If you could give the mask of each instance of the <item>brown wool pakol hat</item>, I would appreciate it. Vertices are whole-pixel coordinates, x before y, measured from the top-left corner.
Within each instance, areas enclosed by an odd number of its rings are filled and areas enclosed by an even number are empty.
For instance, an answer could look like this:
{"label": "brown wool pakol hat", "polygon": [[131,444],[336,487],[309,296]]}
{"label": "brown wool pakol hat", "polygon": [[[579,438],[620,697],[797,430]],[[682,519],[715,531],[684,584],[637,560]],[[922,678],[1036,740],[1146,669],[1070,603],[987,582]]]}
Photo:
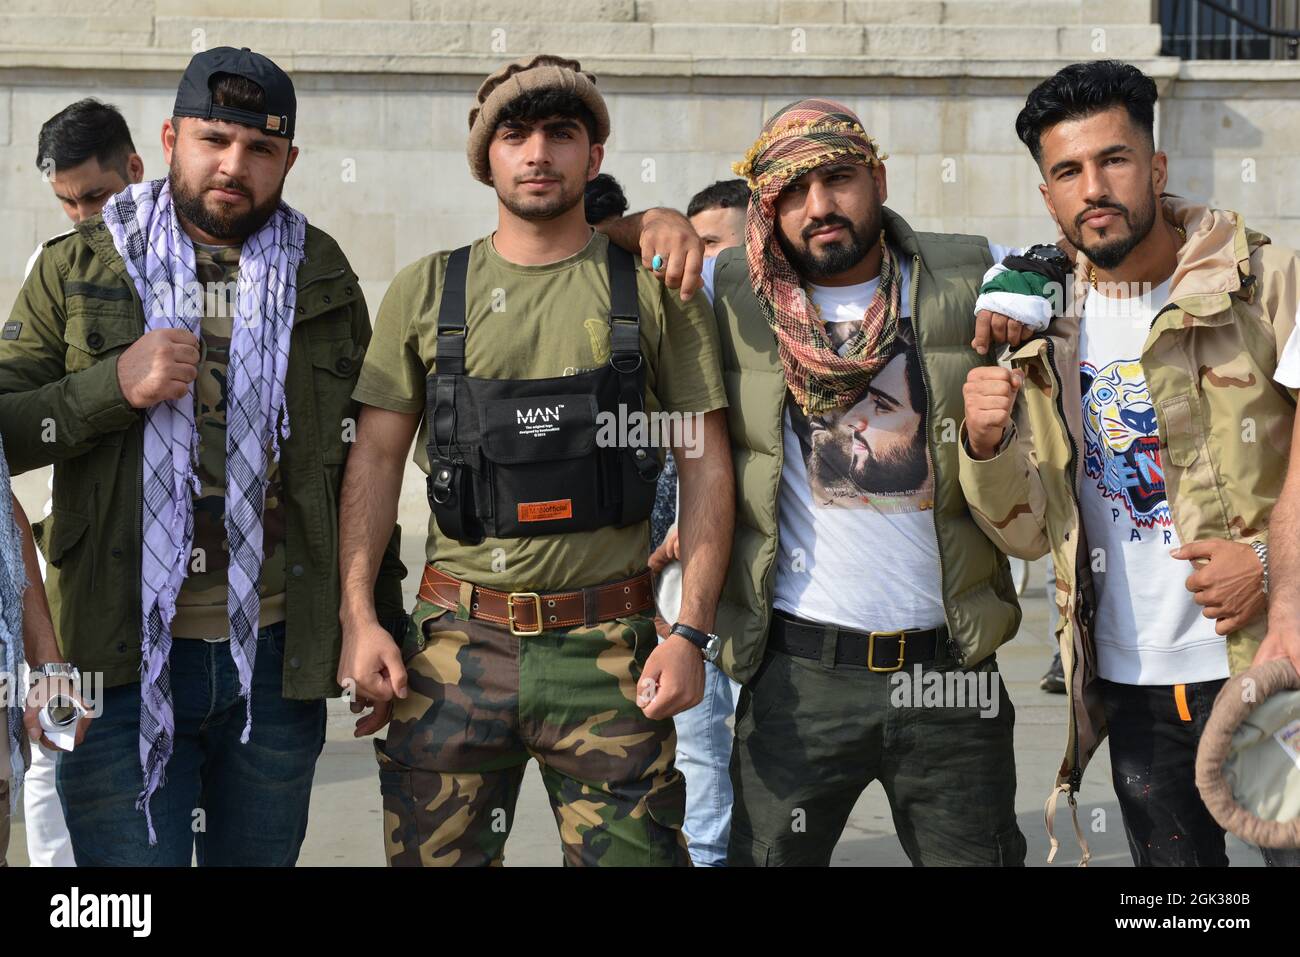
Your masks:
{"label": "brown wool pakol hat", "polygon": [[603,144],[610,134],[610,120],[607,106],[597,89],[595,75],[582,70],[578,61],[547,54],[542,54],[510,63],[490,75],[477,90],[476,105],[469,113],[469,132],[467,155],[472,175],[482,183],[491,184],[488,148],[499,118],[505,107],[520,96],[530,92],[551,89],[568,91],[576,94],[592,112],[596,125],[595,142]]}
{"label": "brown wool pakol hat", "polygon": [[1300,689],[1300,677],[1287,659],[1276,659],[1256,666],[1226,682],[1217,696],[1198,748],[1195,769],[1196,785],[1204,803],[1220,826],[1247,842],[1265,848],[1300,848]]}

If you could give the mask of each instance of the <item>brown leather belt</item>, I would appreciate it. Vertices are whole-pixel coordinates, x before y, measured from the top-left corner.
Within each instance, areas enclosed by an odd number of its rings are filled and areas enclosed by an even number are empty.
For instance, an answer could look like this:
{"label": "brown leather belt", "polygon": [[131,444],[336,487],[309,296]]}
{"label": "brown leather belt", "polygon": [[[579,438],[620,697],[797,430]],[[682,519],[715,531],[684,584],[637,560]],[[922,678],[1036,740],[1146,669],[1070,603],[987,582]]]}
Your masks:
{"label": "brown leather belt", "polygon": [[590,626],[617,618],[654,609],[654,595],[651,575],[648,570],[628,579],[572,591],[544,594],[529,592],[506,592],[475,586],[457,579],[426,563],[419,591],[420,599],[456,612],[462,604],[468,608],[470,617],[509,627],[511,634],[519,636],[536,636],[546,630],[561,629],[583,625]]}

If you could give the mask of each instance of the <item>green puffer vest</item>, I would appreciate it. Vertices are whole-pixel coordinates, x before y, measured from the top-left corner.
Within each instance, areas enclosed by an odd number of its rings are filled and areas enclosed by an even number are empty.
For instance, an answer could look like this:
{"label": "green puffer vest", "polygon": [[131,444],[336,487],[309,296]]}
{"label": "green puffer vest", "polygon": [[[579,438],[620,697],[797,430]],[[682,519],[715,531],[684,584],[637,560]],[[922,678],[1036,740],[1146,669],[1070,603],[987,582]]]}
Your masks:
{"label": "green puffer vest", "polygon": [[[973,668],[1016,634],[1021,616],[1006,560],[973,521],[958,481],[959,429],[964,417],[962,387],[971,368],[995,362],[993,355],[982,357],[969,346],[974,330],[973,309],[983,274],[992,263],[986,240],[982,237],[913,232],[900,216],[883,209],[885,230],[891,246],[911,259],[912,313],[928,398],[929,448],[934,471],[935,515],[950,649],[961,667]],[[787,391],[775,340],[750,283],[743,247],[724,250],[715,263],[714,296],[729,403],[728,415],[736,482],[736,526],[729,571],[718,607],[716,631],[724,643],[718,662],[733,679],[745,683],[762,663],[771,613],[778,548],[778,491],[783,458],[783,412]],[[864,542],[864,560],[883,560]]]}

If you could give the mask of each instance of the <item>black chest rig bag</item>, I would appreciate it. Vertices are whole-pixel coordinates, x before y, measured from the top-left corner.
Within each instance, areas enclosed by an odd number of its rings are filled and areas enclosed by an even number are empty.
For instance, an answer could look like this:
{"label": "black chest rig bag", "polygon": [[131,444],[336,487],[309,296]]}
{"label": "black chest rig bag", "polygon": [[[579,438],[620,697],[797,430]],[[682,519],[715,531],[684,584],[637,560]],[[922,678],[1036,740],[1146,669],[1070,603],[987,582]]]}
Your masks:
{"label": "black chest rig bag", "polygon": [[428,500],[442,534],[475,545],[486,537],[507,538],[589,531],[608,526],[626,526],[649,518],[661,465],[646,427],[626,433],[646,440],[635,446],[623,443],[623,423],[644,416],[645,365],[641,354],[635,264],[629,252],[610,244],[608,258],[611,356],[606,366],[567,377],[509,380],[475,378],[465,373],[466,312],[465,297],[469,247],[458,248],[449,258],[439,307],[435,372],[426,380],[429,474],[427,481]]}

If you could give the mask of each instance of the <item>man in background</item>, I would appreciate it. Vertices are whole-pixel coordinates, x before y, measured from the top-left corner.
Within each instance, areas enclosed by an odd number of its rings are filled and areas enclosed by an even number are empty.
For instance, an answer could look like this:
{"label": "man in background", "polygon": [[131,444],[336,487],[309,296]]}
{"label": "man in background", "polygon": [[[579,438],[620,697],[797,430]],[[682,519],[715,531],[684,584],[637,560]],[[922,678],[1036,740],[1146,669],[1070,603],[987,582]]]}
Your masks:
{"label": "man in background", "polygon": [[[36,166],[72,225],[97,214],[113,195],[143,179],[144,164],[134,145],[128,125],[117,107],[86,97],[65,107],[45,122],[39,131]],[[64,817],[55,786],[58,752],[39,746],[34,749],[23,792],[26,839],[30,866],[72,867],[75,863]],[[43,241],[28,259],[24,273],[25,280],[45,245]],[[53,504],[47,499],[42,516],[49,516]],[[37,555],[42,580],[45,573],[45,562]],[[57,235],[66,236],[71,229]]]}
{"label": "man in background", "polygon": [[588,224],[597,227],[618,219],[625,215],[629,207],[628,201],[621,185],[613,176],[607,173],[600,173],[586,184],[584,195],[584,214]]}
{"label": "man in background", "polygon": [[[144,164],[135,147],[125,119],[115,107],[92,98],[84,98],[69,105],[45,122],[39,132],[36,165],[65,213],[73,225],[99,213],[110,198],[128,186],[143,181]],[[39,247],[28,261],[24,276],[29,273],[40,252]]]}
{"label": "man in background", "polygon": [[719,180],[697,193],[691,200],[687,209],[688,218],[705,245],[705,257],[715,257],[725,248],[742,245],[750,191],[744,179]]}

